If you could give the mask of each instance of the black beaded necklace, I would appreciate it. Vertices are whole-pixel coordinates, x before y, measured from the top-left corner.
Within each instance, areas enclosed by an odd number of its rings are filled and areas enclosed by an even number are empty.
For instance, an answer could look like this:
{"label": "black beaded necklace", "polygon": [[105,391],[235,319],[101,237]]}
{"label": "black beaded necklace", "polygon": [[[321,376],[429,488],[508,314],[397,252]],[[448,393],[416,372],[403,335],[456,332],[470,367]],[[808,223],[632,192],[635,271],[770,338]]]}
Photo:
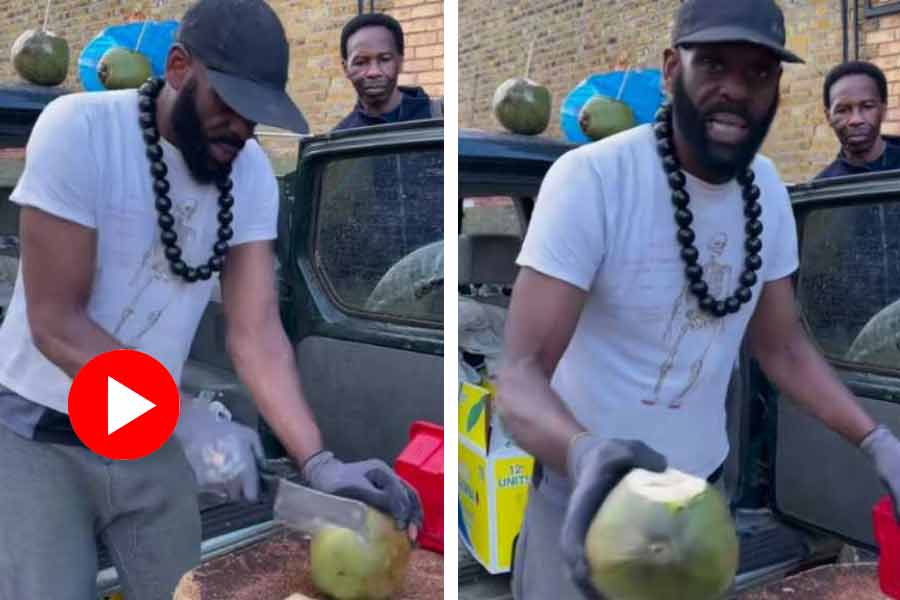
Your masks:
{"label": "black beaded necklace", "polygon": [[754,183],[754,172],[748,168],[736,178],[741,187],[744,200],[744,213],[747,220],[745,231],[747,237],[745,243],[746,256],[744,265],[745,269],[740,278],[740,285],[734,294],[723,300],[718,300],[709,293],[709,288],[703,277],[703,268],[698,264],[700,251],[694,246],[695,234],[690,226],[694,216],[688,208],[690,197],[685,188],[686,180],[676,153],[672,136],[673,132],[671,104],[665,103],[657,113],[654,128],[657,146],[672,194],[671,198],[675,208],[675,220],[678,227],[677,239],[682,247],[680,255],[685,265],[685,274],[690,284],[690,292],[697,298],[699,306],[703,311],[718,317],[739,312],[742,304],[748,303],[752,297],[751,287],[757,282],[756,272],[762,265],[760,254],[762,243],[760,237],[763,227],[760,217],[763,209],[759,203],[760,189]]}
{"label": "black beaded necklace", "polygon": [[154,181],[155,206],[159,214],[158,223],[161,230],[160,239],[165,248],[165,255],[169,262],[171,271],[188,283],[200,280],[208,280],[214,272],[221,271],[228,248],[228,242],[234,234],[230,226],[233,219],[231,208],[235,202],[230,192],[233,186],[232,180],[227,174],[215,182],[219,190],[218,239],[213,248],[213,254],[206,263],[197,267],[188,266],[181,257],[181,250],[177,242],[177,235],[174,229],[175,220],[171,214],[172,202],[168,195],[170,187],[166,177],[168,171],[163,159],[163,150],[159,144],[160,136],[156,121],[156,99],[163,86],[163,79],[151,78],[139,88],[139,121],[147,148],[145,153],[150,161],[150,171]]}

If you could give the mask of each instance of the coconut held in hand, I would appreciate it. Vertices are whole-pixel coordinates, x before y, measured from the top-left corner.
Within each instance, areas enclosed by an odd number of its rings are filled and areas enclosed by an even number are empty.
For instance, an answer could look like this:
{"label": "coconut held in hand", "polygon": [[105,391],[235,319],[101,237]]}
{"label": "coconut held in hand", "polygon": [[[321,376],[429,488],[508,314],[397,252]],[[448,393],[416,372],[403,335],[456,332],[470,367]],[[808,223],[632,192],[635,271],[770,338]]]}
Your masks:
{"label": "coconut held in hand", "polygon": [[504,82],[496,89],[492,103],[494,115],[500,124],[511,132],[526,135],[538,135],[548,127],[551,111],[551,95],[548,89],[528,79],[522,78],[512,78]]}
{"label": "coconut held in hand", "polygon": [[590,139],[595,141],[629,129],[635,125],[636,121],[632,110],[626,103],[601,95],[596,95],[586,102],[579,113],[579,126],[583,133]]}
{"label": "coconut held in hand", "polygon": [[738,542],[733,521],[721,494],[705,481],[673,469],[659,474],[635,468],[609,494],[589,527],[586,543],[586,553],[594,586],[609,600],[712,600],[722,597],[733,581],[738,564]]}
{"label": "coconut held in hand", "polygon": [[410,558],[412,547],[406,531],[398,530],[392,517],[370,508],[367,515],[368,542],[352,530],[335,526],[325,526],[313,536],[310,549],[311,572],[314,585],[321,591],[337,600],[385,600],[391,598],[403,582]]}
{"label": "coconut held in hand", "polygon": [[26,80],[37,85],[48,86],[54,86],[63,82],[66,77],[69,64],[69,46],[65,39],[57,36],[51,32],[40,30],[27,30],[16,39],[11,48],[11,58],[15,71]]}

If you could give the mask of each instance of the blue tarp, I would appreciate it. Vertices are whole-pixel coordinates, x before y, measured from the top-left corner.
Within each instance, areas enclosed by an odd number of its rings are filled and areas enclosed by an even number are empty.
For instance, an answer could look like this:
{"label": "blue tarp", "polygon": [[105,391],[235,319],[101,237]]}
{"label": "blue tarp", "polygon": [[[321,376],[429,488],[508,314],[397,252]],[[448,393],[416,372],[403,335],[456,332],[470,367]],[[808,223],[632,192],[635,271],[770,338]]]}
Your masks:
{"label": "blue tarp", "polygon": [[[586,143],[591,141],[581,130],[578,123],[578,116],[581,109],[588,100],[596,95],[603,95],[616,99],[626,75],[626,71],[616,71],[607,73],[589,76],[573,89],[564,100],[561,107],[561,129],[569,141],[576,143]],[[618,99],[628,104],[634,113],[636,121],[640,124],[652,122],[656,112],[663,100],[661,71],[657,69],[630,70],[622,95]]]}
{"label": "blue tarp", "polygon": [[[120,46],[135,49],[137,41],[144,26],[144,21],[107,27],[86,45],[78,60],[79,76],[83,88],[88,91],[101,91],[105,89],[97,76],[97,66],[104,53],[111,47]],[[168,52],[175,39],[178,22],[172,20],[160,22],[147,22],[146,30],[143,35],[139,51],[147,57],[151,64],[151,68],[153,76],[163,76]]]}

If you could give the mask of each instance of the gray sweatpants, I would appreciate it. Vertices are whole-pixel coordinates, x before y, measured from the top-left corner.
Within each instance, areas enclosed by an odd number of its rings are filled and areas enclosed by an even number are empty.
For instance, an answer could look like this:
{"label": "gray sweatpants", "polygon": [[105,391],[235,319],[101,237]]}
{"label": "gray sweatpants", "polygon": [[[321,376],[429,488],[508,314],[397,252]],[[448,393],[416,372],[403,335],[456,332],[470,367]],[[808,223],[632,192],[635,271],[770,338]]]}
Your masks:
{"label": "gray sweatpants", "polygon": [[545,469],[539,487],[531,486],[525,515],[516,546],[512,575],[512,591],[514,600],[578,600],[584,598],[571,581],[566,571],[559,546],[560,533],[570,494],[570,486],[564,478],[553,475],[549,470]]}
{"label": "gray sweatpants", "polygon": [[114,461],[97,455],[84,448],[31,441],[0,425],[0,600],[51,598],[55,600],[92,600],[96,598],[97,554],[95,539],[99,535],[109,550],[127,600],[170,600],[180,576],[200,562],[201,529],[196,493],[196,480],[178,442],[173,438],[155,453],[136,461]]}

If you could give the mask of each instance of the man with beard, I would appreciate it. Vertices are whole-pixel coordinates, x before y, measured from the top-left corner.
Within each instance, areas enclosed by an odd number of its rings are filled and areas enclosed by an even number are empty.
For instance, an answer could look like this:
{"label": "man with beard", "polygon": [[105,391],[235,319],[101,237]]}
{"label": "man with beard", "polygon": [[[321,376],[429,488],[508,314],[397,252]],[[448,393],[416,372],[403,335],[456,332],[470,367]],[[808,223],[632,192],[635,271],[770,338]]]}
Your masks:
{"label": "man with beard", "polygon": [[835,160],[814,179],[819,179],[900,168],[900,141],[897,137],[881,135],[881,126],[887,110],[888,87],[885,75],[876,65],[862,61],[854,61],[838,65],[829,72],[824,81],[823,96],[826,117],[841,145],[841,150]]}
{"label": "man with beard", "polygon": [[25,171],[10,198],[20,205],[21,267],[7,317],[0,329],[0,541],[0,598],[83,600],[96,597],[97,535],[106,543],[128,600],[169,600],[181,575],[199,563],[201,534],[197,492],[210,492],[230,500],[257,499],[260,440],[252,429],[218,418],[204,406],[184,401],[175,434],[158,451],[137,460],[111,460],[90,452],[75,435],[67,414],[67,394],[73,378],[94,356],[129,347],[159,359],[177,383],[216,276],[220,273],[229,355],[241,380],[311,487],[363,500],[396,518],[399,527],[415,530],[422,518],[417,496],[380,460],[345,464],[323,449],[321,436],[303,396],[294,354],[279,317],[272,241],[276,234],[278,191],[274,173],[252,133],[257,122],[300,132],[308,130],[303,117],[286,93],[289,49],[280,20],[264,0],[201,0],[188,9],[167,59],[165,78],[147,82],[139,90],[67,95],[46,106],[28,142]]}
{"label": "man with beard", "polygon": [[788,195],[771,161],[757,154],[776,112],[783,61],[801,61],[785,48],[784,15],[773,1],[686,0],[678,10],[671,48],[664,53],[664,79],[672,102],[661,109],[657,122],[569,152],[557,161],[546,175],[518,262],[522,266],[511,300],[496,407],[511,434],[538,464],[515,554],[513,592],[517,599],[599,597],[590,582],[584,544],[589,523],[610,490],[632,467],[660,471],[668,466],[717,482],[728,452],[724,403],[728,382],[746,330],[751,351],[768,377],[781,391],[867,453],[895,497],[900,493],[900,443],[884,426],[876,426],[805,336],[795,308],[791,276],[798,266],[797,238]]}
{"label": "man with beard", "polygon": [[438,99],[432,100],[421,87],[398,86],[397,82],[403,66],[404,52],[404,35],[400,24],[389,15],[378,13],[367,13],[356,16],[345,25],[341,34],[341,54],[344,73],[357,92],[358,100],[352,112],[335,127],[335,131],[345,129],[412,120],[442,117],[441,103]]}

